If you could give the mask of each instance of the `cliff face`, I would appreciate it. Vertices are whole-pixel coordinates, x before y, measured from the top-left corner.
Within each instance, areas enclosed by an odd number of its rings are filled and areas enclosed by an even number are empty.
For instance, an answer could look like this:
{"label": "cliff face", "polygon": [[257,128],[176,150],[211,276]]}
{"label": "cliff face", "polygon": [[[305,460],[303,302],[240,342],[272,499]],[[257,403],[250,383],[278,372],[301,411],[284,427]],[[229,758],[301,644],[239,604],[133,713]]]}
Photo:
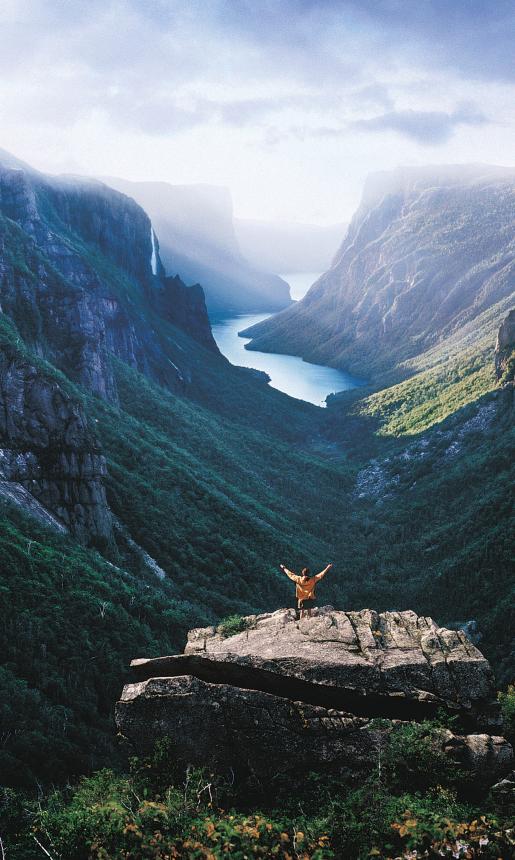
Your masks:
{"label": "cliff face", "polygon": [[[135,202],[99,183],[71,178],[50,179],[28,169],[0,165],[0,300],[3,312],[13,318],[30,347],[65,371],[71,378],[102,397],[114,401],[117,397],[111,364],[112,355],[174,390],[181,390],[185,377],[168,361],[154,333],[149,314],[162,312],[162,295],[168,293],[149,217]],[[215,349],[201,291],[197,288],[190,294],[184,285],[176,285],[172,303],[168,302],[166,310],[168,322],[188,327],[188,333],[210,349]]]}
{"label": "cliff face", "polygon": [[494,779],[508,771],[513,759],[513,749],[499,734],[500,720],[492,673],[486,660],[463,633],[438,628],[430,618],[419,618],[412,612],[340,612],[324,606],[311,618],[296,622],[290,609],[247,618],[245,631],[225,639],[213,627],[190,631],[184,655],[132,662],[134,681],[126,686],[116,709],[117,726],[138,751],[149,751],[156,739],[168,735],[174,738],[176,758],[185,763],[202,764],[267,781],[279,772],[329,770],[363,775],[369,771],[388,738],[395,720],[421,720],[435,715],[439,707],[456,716],[466,734],[441,733],[442,748],[475,773],[480,780]]}
{"label": "cliff face", "polygon": [[302,302],[244,333],[254,338],[250,348],[298,354],[311,361],[337,366],[368,376],[392,368],[411,357],[417,356],[513,292],[515,269],[515,177],[493,169],[463,168],[407,169],[370,178],[365,189],[363,199],[331,268],[316,282]]}
{"label": "cliff face", "polygon": [[252,264],[242,255],[234,229],[231,197],[227,189],[203,185],[193,186],[178,186],[156,182],[132,182],[116,178],[108,178],[109,185],[129,195],[139,202],[150,215],[160,241],[161,256],[166,270],[171,276],[177,274],[189,284],[200,282],[205,290],[207,306],[211,314],[255,312],[280,310],[291,303],[288,284],[279,277],[264,270],[262,265]]}
{"label": "cliff face", "polygon": [[0,153],[0,204],[3,214],[20,225],[35,241],[41,249],[53,254],[59,262],[59,247],[52,247],[52,240],[63,239],[69,234],[74,233],[84,241],[93,245],[127,273],[143,283],[150,283],[152,275],[151,267],[152,243],[149,218],[144,211],[131,200],[95,181],[77,177],[46,177],[27,167],[11,167],[3,165]]}
{"label": "cliff face", "polygon": [[57,381],[45,375],[42,370],[4,346],[0,351],[0,495],[21,505],[43,522],[60,530],[70,530],[80,541],[97,543],[109,539],[111,532],[111,517],[107,504],[103,480],[106,473],[106,464],[98,443],[88,424],[83,410],[63,389]]}
{"label": "cliff face", "polygon": [[150,219],[136,202],[98,182],[69,177],[49,178],[0,152],[0,410],[0,493],[57,529],[69,529],[80,541],[101,543],[111,537],[111,518],[104,491],[105,461],[82,407],[69,396],[53,370],[35,359],[44,359],[75,383],[114,404],[119,400],[112,359],[119,359],[174,392],[185,392],[191,378],[190,357],[171,344],[170,332],[161,325],[171,323],[207,350],[216,353],[201,287],[188,288],[179,280],[165,277]]}
{"label": "cliff face", "polygon": [[207,313],[203,289],[198,283],[190,287],[185,285],[179,276],[162,278],[162,286],[158,291],[156,302],[157,307],[166,319],[179,327],[199,343],[211,350],[217,351],[210,325],[206,325],[206,317]]}

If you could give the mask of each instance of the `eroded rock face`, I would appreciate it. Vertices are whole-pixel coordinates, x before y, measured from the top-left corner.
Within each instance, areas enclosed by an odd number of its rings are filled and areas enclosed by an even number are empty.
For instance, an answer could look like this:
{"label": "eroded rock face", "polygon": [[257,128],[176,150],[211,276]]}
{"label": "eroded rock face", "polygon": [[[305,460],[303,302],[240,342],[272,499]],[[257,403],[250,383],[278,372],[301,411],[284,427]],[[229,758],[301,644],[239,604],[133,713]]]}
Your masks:
{"label": "eroded rock face", "polygon": [[[117,391],[112,365],[112,355],[173,391],[183,391],[187,378],[187,369],[179,369],[164,353],[151,323],[139,306],[164,315],[166,319],[212,350],[218,349],[212,337],[202,289],[186,287],[179,279],[165,279],[148,216],[136,202],[98,182],[71,177],[46,177],[30,169],[3,165],[0,153],[0,303],[2,312],[14,320],[23,339],[32,349],[52,362],[74,380],[105,399],[117,402]],[[127,286],[120,290],[120,271],[125,276]],[[155,254],[155,275],[152,263]]]}
{"label": "eroded rock face", "polygon": [[135,683],[127,684],[115,711],[118,728],[140,751],[149,752],[156,740],[167,734],[175,739],[177,757],[185,763],[239,769],[265,780],[280,768],[314,770],[328,767],[339,772],[363,773],[368,771],[397,720],[421,720],[435,715],[440,707],[456,715],[468,734],[442,733],[442,748],[469,769],[493,781],[509,769],[513,754],[510,746],[500,735],[500,720],[490,665],[463,633],[440,628],[429,618],[418,617],[414,612],[340,612],[325,606],[312,618],[296,622],[291,609],[247,618],[247,630],[225,639],[214,627],[190,631],[184,655],[132,662]]}
{"label": "eroded rock face", "polygon": [[371,176],[365,186],[363,198],[330,269],[318,279],[303,299],[290,308],[246,330],[243,335],[253,339],[248,348],[299,355],[308,361],[339,367],[361,376],[374,376],[397,367],[441,341],[486,310],[512,297],[515,266],[515,176],[512,171],[466,165],[459,167],[404,168]]}
{"label": "eroded rock face", "polygon": [[0,351],[0,494],[19,504],[47,524],[61,530],[69,530],[83,542],[111,537],[111,516],[108,508],[103,480],[106,473],[106,463],[82,410],[56,381],[45,377],[37,367],[4,349]]}

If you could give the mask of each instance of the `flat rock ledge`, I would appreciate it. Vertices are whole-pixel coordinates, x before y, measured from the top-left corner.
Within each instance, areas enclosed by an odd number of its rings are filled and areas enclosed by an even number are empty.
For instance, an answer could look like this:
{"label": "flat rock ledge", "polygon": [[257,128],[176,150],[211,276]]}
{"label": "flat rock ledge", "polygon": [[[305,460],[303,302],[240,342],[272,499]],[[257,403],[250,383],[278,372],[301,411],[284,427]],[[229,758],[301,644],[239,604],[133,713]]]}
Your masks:
{"label": "flat rock ledge", "polygon": [[184,654],[152,659],[135,659],[131,664],[133,682],[125,686],[115,714],[119,731],[140,755],[150,752],[156,740],[166,736],[173,738],[177,760],[184,764],[207,765],[220,771],[239,773],[263,781],[278,773],[325,770],[353,775],[370,773],[396,722],[432,718],[441,710],[457,717],[458,732],[441,731],[441,748],[482,782],[493,783],[513,768],[513,750],[504,738],[492,671],[486,659],[462,632],[439,628],[432,619],[409,612],[341,612],[329,606],[318,609],[312,618],[296,621],[292,609],[245,618],[242,632],[227,637],[214,626],[190,631]]}

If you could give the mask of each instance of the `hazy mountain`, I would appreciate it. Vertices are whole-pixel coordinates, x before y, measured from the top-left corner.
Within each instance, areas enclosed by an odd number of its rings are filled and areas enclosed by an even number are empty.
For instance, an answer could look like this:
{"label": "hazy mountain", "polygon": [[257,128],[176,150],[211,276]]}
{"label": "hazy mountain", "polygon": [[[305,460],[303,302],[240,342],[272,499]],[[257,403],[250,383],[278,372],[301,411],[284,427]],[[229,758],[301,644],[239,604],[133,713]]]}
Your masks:
{"label": "hazy mountain", "polygon": [[107,178],[106,183],[133,198],[148,212],[159,238],[161,258],[167,273],[179,275],[188,284],[201,283],[205,291],[207,307],[210,313],[275,311],[286,307],[290,302],[289,288],[284,280],[266,271],[266,267],[249,262],[241,252],[234,229],[231,197],[227,188],[204,185],[177,186],[162,182],[132,182],[117,178]]}
{"label": "hazy mountain", "polygon": [[241,249],[246,258],[254,265],[263,267],[271,271],[281,273],[306,272],[324,272],[330,265],[338,249],[345,230],[345,225],[339,224],[326,226],[282,221],[265,221],[245,219],[235,219],[234,224],[237,238]]}
{"label": "hazy mountain", "polygon": [[515,264],[515,173],[495,168],[475,166],[411,168],[371,176],[366,184],[363,199],[330,269],[316,282],[301,302],[246,332],[254,338],[250,348],[296,354],[314,362],[334,365],[368,376],[393,367],[424,352],[514,292]]}

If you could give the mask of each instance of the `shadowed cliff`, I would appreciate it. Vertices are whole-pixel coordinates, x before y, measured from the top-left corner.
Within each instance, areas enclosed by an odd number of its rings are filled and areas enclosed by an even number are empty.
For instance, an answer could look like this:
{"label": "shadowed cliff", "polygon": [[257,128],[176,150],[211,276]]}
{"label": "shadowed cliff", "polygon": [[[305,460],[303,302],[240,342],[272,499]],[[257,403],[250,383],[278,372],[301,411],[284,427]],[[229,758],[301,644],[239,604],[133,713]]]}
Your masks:
{"label": "shadowed cliff", "polygon": [[205,289],[207,306],[211,315],[281,310],[291,302],[288,284],[279,277],[266,271],[263,265],[252,264],[242,255],[233,225],[232,202],[228,189],[202,185],[176,186],[162,182],[133,182],[116,178],[106,178],[109,185],[129,195],[139,202],[149,214],[160,239],[160,254],[169,274],[178,274],[188,284],[200,282]]}

